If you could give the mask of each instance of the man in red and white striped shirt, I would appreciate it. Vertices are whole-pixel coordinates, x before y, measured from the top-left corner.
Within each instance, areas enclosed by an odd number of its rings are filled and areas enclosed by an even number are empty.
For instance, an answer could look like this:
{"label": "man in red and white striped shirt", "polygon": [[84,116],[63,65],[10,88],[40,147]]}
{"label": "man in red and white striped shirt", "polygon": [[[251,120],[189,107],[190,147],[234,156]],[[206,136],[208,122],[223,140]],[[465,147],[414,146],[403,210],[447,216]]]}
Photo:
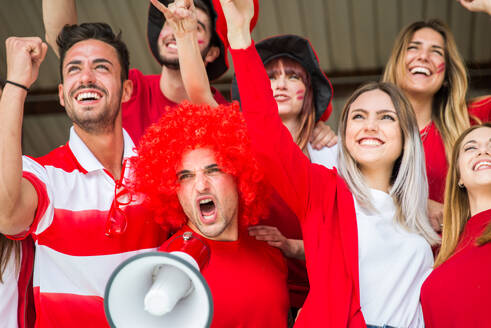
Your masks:
{"label": "man in red and white striped shirt", "polygon": [[165,233],[141,206],[141,199],[130,194],[125,187],[132,170],[127,159],[134,156],[134,144],[122,127],[121,103],[130,97],[133,85],[128,79],[129,60],[126,46],[107,24],[94,23],[68,26],[63,29],[57,41],[60,53],[62,83],[58,86],[60,101],[73,123],[68,143],[43,157],[35,159],[21,156],[21,131],[24,102],[30,87],[37,77],[40,65],[46,55],[47,47],[39,38],[9,38],[6,42],[8,69],[7,80],[0,106],[0,232],[20,240],[31,234],[36,244],[36,258],[34,272],[34,290],[37,314],[36,327],[108,327],[104,314],[103,299],[105,285],[112,271],[125,259],[141,252],[154,249],[165,241]]}

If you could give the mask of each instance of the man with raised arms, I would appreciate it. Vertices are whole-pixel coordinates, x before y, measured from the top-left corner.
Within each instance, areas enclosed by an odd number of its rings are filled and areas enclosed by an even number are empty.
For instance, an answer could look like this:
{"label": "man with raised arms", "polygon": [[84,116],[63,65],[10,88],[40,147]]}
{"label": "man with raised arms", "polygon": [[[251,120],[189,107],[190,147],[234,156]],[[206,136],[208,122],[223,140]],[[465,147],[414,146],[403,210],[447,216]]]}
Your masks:
{"label": "man with raised arms", "polygon": [[6,84],[0,103],[0,232],[14,239],[22,239],[31,234],[36,243],[36,256],[33,281],[38,327],[107,327],[103,306],[104,288],[110,274],[123,260],[142,251],[155,249],[165,240],[166,234],[143,208],[139,197],[130,195],[125,188],[132,169],[127,159],[134,156],[134,144],[122,126],[121,103],[131,97],[132,83],[128,78],[129,56],[125,45],[107,24],[94,23],[64,27],[57,40],[61,60],[59,94],[60,102],[73,122],[68,143],[40,158],[21,157],[21,134],[24,103],[27,93],[37,77],[40,65],[46,55],[47,45],[38,37],[24,38],[10,37],[6,42],[8,71]]}

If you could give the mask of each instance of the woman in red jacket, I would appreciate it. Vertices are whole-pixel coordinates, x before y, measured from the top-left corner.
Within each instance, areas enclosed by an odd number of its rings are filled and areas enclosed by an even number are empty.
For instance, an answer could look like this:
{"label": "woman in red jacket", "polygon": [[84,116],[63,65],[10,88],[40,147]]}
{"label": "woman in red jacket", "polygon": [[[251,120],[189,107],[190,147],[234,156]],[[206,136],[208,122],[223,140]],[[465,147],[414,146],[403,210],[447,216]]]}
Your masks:
{"label": "woman in red jacket", "polygon": [[339,133],[341,139],[339,168],[350,189],[334,171],[311,163],[293,141],[290,133],[283,125],[278,114],[277,104],[270,89],[270,82],[252,42],[247,26],[253,10],[248,0],[221,1],[228,25],[228,36],[241,97],[241,103],[254,148],[270,182],[300,220],[302,227],[310,286],[310,291],[296,324],[301,327],[323,326],[328,327],[359,327],[365,325],[364,320],[372,326],[423,327],[423,321],[419,298],[421,284],[431,269],[433,261],[429,244],[437,243],[438,237],[430,227],[425,213],[427,196],[423,156],[420,138],[411,106],[395,86],[385,83],[372,83],[359,88],[349,99],[342,112]]}
{"label": "woman in red jacket", "polygon": [[[280,35],[267,38],[256,44],[256,48],[268,74],[282,123],[286,126],[295,142],[311,162],[332,168],[336,164],[337,156],[337,146],[331,146],[338,141],[333,132],[329,146],[318,150],[310,142],[314,134],[314,124],[325,125],[322,121],[328,118],[331,112],[332,87],[329,81],[321,69],[314,49],[308,40],[296,35]],[[305,255],[301,229],[296,216],[275,191],[270,204],[269,216],[258,225],[249,228],[249,232],[259,240],[263,240],[272,246],[279,248],[286,257],[289,271],[288,281],[292,311],[294,317],[298,309],[302,307],[309,290],[309,286],[305,262]],[[236,78],[232,84],[232,99],[240,100]]]}
{"label": "woman in red jacket", "polygon": [[444,207],[444,226],[441,250],[436,260],[435,269],[422,286],[421,299],[426,327],[488,327],[490,323],[489,311],[491,304],[489,295],[491,290],[491,156],[491,122],[468,128],[458,139],[453,149],[447,178]]}

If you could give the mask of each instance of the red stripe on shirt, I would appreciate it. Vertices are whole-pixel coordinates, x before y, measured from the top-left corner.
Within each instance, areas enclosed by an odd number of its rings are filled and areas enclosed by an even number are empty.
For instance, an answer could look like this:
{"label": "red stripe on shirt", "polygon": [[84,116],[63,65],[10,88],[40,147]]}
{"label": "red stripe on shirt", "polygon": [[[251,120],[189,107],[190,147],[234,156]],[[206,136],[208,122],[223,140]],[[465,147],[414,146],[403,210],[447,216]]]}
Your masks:
{"label": "red stripe on shirt", "polygon": [[35,287],[34,292],[37,316],[36,325],[37,328],[43,327],[59,327],[82,328],[109,327],[104,313],[103,298],[95,296],[84,296],[72,294],[58,293],[41,293],[39,287]]}
{"label": "red stripe on shirt", "polygon": [[[62,253],[73,256],[89,256],[113,254],[160,246],[165,241],[167,234],[153,219],[153,218],[145,208],[140,205],[136,206],[129,206],[125,208],[127,214],[128,224],[126,231],[122,234],[109,237],[105,235],[105,225],[108,212],[96,210],[74,211],[59,209],[55,209],[53,223],[37,237],[39,245],[44,245]],[[72,231],[76,231],[75,235]]]}
{"label": "red stripe on shirt", "polygon": [[81,165],[77,160],[75,156],[67,144],[57,148],[51,152],[44,156],[37,158],[28,157],[35,161],[43,166],[52,166],[60,169],[68,173],[77,170],[85,174],[88,173]]}

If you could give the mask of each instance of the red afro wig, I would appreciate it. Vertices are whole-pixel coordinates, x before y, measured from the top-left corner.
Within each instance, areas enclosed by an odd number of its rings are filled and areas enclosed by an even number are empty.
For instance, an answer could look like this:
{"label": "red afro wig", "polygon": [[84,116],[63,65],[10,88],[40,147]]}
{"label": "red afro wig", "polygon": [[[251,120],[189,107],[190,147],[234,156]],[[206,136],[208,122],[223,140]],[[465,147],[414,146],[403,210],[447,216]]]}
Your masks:
{"label": "red afro wig", "polygon": [[233,176],[237,185],[239,196],[239,225],[244,226],[255,224],[266,214],[269,191],[258,163],[255,159],[251,148],[246,125],[238,104],[223,105],[213,108],[207,105],[196,105],[185,102],[171,110],[155,124],[148,128],[140,143],[138,150],[139,155],[134,161],[135,173],[133,187],[135,191],[144,195],[146,204],[155,214],[157,223],[175,230],[188,221],[182,209],[177,196],[177,189],[179,185],[177,174],[184,152],[201,148],[207,148],[213,151],[218,164],[222,171]]}

